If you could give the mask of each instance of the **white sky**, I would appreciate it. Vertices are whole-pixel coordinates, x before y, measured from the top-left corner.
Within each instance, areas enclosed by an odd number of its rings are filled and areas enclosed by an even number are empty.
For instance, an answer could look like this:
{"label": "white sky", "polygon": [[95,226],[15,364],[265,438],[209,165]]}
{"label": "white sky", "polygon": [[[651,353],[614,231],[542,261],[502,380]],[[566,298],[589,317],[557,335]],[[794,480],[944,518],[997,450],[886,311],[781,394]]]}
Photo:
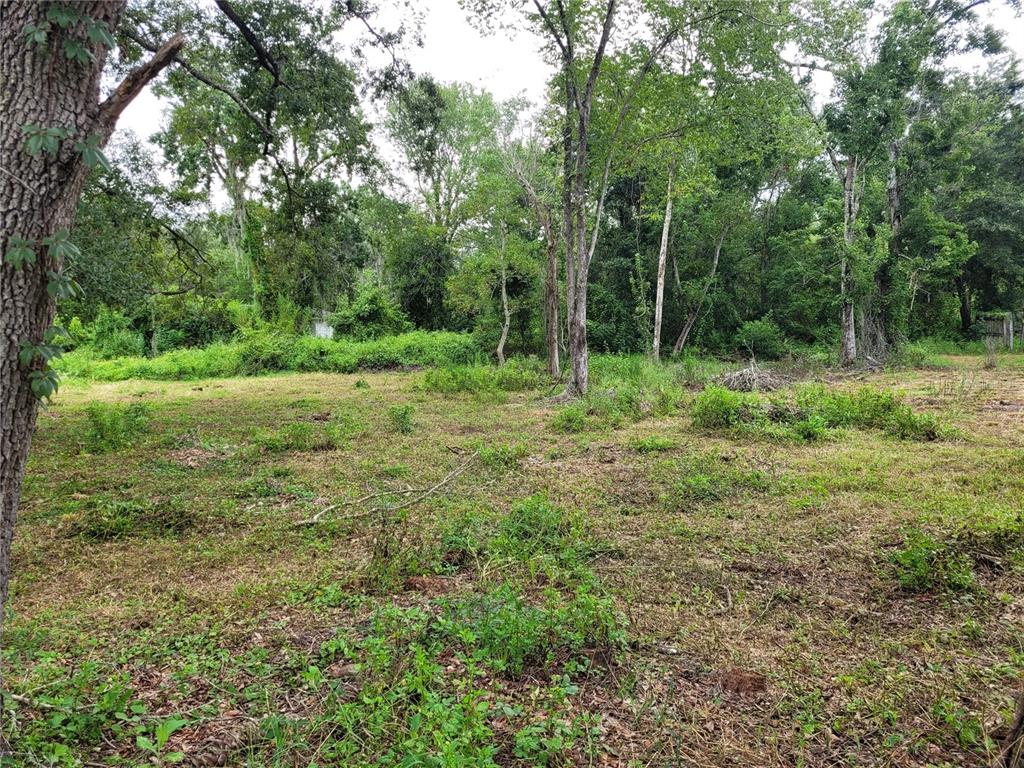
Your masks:
{"label": "white sky", "polygon": [[[430,0],[418,8],[423,17],[422,36],[424,46],[408,48],[404,53],[417,74],[429,74],[444,82],[461,81],[489,90],[500,100],[521,96],[538,105],[544,97],[546,83],[551,73],[539,53],[541,41],[528,31],[519,32],[504,30],[486,36],[468,22],[457,0]],[[148,88],[126,109],[118,128],[131,130],[145,140],[161,126],[163,107]],[[1016,15],[1003,0],[993,0],[990,6],[982,11],[993,25],[1004,31],[1007,45],[1024,60],[1024,18]],[[953,62],[958,68],[975,68],[981,65],[981,56],[970,56]],[[383,9],[379,22],[381,28],[389,28],[389,10]],[[391,20],[398,12],[390,9]]]}

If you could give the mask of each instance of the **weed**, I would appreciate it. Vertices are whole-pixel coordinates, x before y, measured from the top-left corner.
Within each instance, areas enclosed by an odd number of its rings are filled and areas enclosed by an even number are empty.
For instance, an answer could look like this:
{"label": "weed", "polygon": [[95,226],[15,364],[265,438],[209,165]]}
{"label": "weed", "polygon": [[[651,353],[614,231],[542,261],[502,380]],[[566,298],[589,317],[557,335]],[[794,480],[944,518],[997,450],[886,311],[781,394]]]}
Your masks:
{"label": "weed", "polygon": [[407,435],[414,432],[415,426],[413,418],[415,411],[415,407],[411,404],[397,404],[388,409],[387,414],[392,430],[399,434]]}
{"label": "weed", "polygon": [[891,555],[897,579],[902,588],[910,592],[926,592],[938,590],[963,591],[973,588],[975,584],[975,575],[969,558],[920,529],[912,528],[905,533],[903,546]]}
{"label": "weed", "polygon": [[86,411],[88,423],[84,441],[84,449],[90,453],[103,453],[121,450],[131,446],[138,437],[148,431],[150,415],[148,407],[141,403],[123,405],[94,402],[89,404]]}
{"label": "weed", "polygon": [[117,499],[106,496],[92,496],[70,522],[70,534],[91,541],[111,541],[134,535],[146,535],[155,536],[180,534],[195,525],[196,518],[189,508],[179,504],[167,502],[156,503],[135,501],[130,499]]}
{"label": "weed", "polygon": [[478,450],[479,459],[483,465],[492,469],[504,471],[517,467],[522,459],[529,454],[527,446],[521,443],[505,443],[491,446],[483,445]]}
{"label": "weed", "polygon": [[567,434],[581,433],[587,430],[589,426],[586,403],[576,402],[562,407],[558,410],[552,422],[552,428],[557,432]]}
{"label": "weed", "polygon": [[676,448],[676,442],[672,439],[667,437],[656,435],[649,436],[635,439],[630,443],[630,447],[640,453],[648,453],[670,451]]}

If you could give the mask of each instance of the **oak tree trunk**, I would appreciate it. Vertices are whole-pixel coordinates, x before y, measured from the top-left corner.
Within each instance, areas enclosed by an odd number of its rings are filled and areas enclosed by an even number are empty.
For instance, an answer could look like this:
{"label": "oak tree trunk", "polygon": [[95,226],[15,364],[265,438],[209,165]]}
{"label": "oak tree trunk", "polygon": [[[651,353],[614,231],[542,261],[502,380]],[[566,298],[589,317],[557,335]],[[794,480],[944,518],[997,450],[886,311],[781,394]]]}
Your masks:
{"label": "oak tree trunk", "polygon": [[[100,102],[100,84],[107,51],[88,38],[82,21],[64,29],[55,24],[50,25],[45,46],[33,43],[25,33],[26,27],[43,27],[50,4],[26,0],[14,1],[0,2],[0,242],[0,257],[8,253],[14,243],[26,242],[36,260],[17,269],[5,259],[0,268],[0,515],[0,632],[8,597],[12,545],[23,478],[39,405],[31,387],[31,372],[42,364],[38,359],[28,366],[20,365],[19,352],[23,343],[39,344],[54,318],[55,305],[47,290],[51,272],[60,272],[63,266],[42,241],[63,230],[70,230],[88,168],[82,157],[80,142],[93,141],[98,149],[106,144],[123,109],[161,69],[169,64],[184,42],[177,34],[146,64],[130,74],[104,102]],[[75,13],[114,30],[124,10],[125,2],[98,1],[73,3]],[[64,130],[56,152],[44,150],[32,156],[26,149],[26,126],[41,130],[56,128]],[[88,48],[93,58],[85,64],[64,54],[63,41],[73,39]]]}

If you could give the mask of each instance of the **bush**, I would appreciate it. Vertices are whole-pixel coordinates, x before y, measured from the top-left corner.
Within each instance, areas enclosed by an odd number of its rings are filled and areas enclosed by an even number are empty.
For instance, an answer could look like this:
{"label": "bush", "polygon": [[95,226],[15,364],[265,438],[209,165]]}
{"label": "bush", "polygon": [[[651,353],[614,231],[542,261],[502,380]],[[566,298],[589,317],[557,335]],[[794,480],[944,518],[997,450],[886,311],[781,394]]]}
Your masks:
{"label": "bush", "polygon": [[424,390],[447,394],[466,393],[476,394],[503,391],[521,391],[535,389],[540,386],[544,375],[536,361],[514,359],[500,367],[488,365],[466,365],[448,366],[431,370],[426,373],[421,385]]}
{"label": "bush", "polygon": [[360,341],[404,333],[412,330],[412,325],[397,303],[385,294],[381,287],[374,283],[367,283],[358,288],[355,298],[350,302],[345,299],[331,317],[330,321],[337,336]]}
{"label": "bush", "polygon": [[750,397],[718,386],[708,386],[693,401],[691,412],[694,425],[701,428],[714,429],[730,428],[748,419],[752,411]]}
{"label": "bush", "polygon": [[568,434],[582,433],[589,428],[586,403],[578,402],[562,406],[557,412],[552,422],[552,428],[557,432]]}
{"label": "bush", "polygon": [[87,409],[88,425],[84,440],[84,448],[90,453],[102,453],[120,450],[129,447],[137,437],[148,430],[149,410],[144,404],[134,403],[126,406],[99,402],[92,402]]}
{"label": "bush", "polygon": [[742,324],[736,334],[736,341],[738,349],[760,359],[778,359],[786,353],[786,344],[782,331],[775,322],[767,318],[758,320],[748,321]]}
{"label": "bush", "polygon": [[225,300],[187,295],[166,297],[158,297],[154,302],[154,318],[153,351],[157,354],[184,347],[202,347],[217,341],[227,341],[236,330],[234,314]]}
{"label": "bush", "polygon": [[245,332],[237,342],[217,343],[202,349],[180,349],[149,359],[140,356],[101,360],[88,348],[74,350],[63,356],[57,363],[58,371],[69,376],[105,381],[117,381],[136,378],[164,380],[253,375],[282,371],[305,371],[351,373],[356,371],[404,367],[466,364],[480,353],[469,334],[421,331],[364,342],[322,339],[306,336],[297,336],[264,328]]}
{"label": "bush", "polygon": [[98,357],[105,359],[128,356],[141,356],[144,352],[144,339],[142,334],[133,329],[131,321],[121,313],[103,306],[100,310],[92,326],[92,344]]}

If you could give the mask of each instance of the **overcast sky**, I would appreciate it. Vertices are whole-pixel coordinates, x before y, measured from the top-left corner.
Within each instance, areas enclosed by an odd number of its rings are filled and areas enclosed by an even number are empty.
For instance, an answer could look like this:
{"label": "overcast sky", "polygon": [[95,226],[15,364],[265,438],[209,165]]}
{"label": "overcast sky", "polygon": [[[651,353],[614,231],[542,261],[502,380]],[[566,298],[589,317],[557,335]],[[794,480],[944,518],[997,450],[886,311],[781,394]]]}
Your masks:
{"label": "overcast sky", "polygon": [[[405,54],[417,74],[429,74],[443,82],[462,81],[489,90],[500,100],[522,95],[537,105],[543,100],[545,85],[551,73],[539,53],[540,41],[529,32],[502,31],[488,37],[469,24],[457,0],[432,0],[422,4],[419,12],[423,14],[422,47],[410,47]],[[161,126],[163,109],[160,102],[148,88],[123,114],[119,126],[133,131],[145,140]],[[1024,59],[1024,18],[1017,16],[1005,2],[994,0],[989,8],[982,11],[994,25],[1006,32],[1006,43]],[[968,68],[980,66],[981,56],[973,56],[954,62],[958,67]],[[381,19],[381,27],[386,28],[392,20],[384,10]]]}

